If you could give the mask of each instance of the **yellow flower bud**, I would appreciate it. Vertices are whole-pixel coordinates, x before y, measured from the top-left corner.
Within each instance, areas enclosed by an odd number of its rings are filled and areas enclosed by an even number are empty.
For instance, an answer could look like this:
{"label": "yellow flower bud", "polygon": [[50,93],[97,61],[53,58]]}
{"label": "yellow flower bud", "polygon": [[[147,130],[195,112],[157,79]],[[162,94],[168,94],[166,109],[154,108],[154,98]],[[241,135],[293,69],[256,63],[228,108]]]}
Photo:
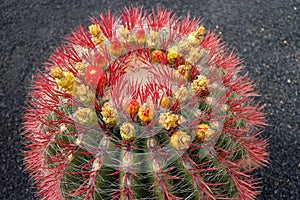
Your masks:
{"label": "yellow flower bud", "polygon": [[203,26],[201,26],[197,28],[196,31],[193,32],[189,34],[188,38],[190,43],[196,45],[201,43],[204,37],[205,29]]}
{"label": "yellow flower bud", "polygon": [[127,28],[123,28],[119,30],[119,33],[122,38],[124,43],[129,42],[130,36],[130,32]]}
{"label": "yellow flower bud", "polygon": [[131,123],[125,122],[124,122],[120,128],[120,134],[123,140],[129,141],[134,139],[136,136],[136,132],[135,128]]}
{"label": "yellow flower bud", "polygon": [[178,100],[181,103],[187,100],[189,95],[189,92],[187,88],[183,86],[180,87],[180,88],[176,90],[173,94],[174,99]]}
{"label": "yellow flower bud", "polygon": [[50,67],[50,71],[51,73],[54,78],[61,78],[62,72],[62,70],[57,66],[55,66],[51,68]]}
{"label": "yellow flower bud", "polygon": [[167,56],[167,60],[170,65],[175,65],[178,57],[178,53],[177,52],[176,47],[171,47],[168,51]]}
{"label": "yellow flower bud", "polygon": [[102,43],[104,40],[103,36],[99,35],[98,36],[94,36],[93,35],[92,40],[97,47],[102,44]]}
{"label": "yellow flower bud", "polygon": [[186,56],[189,52],[192,47],[193,46],[189,43],[188,39],[185,38],[185,39],[180,40],[177,45],[178,47],[178,51],[179,55],[181,55]]}
{"label": "yellow flower bud", "polygon": [[178,115],[170,113],[171,112],[166,112],[168,113],[161,113],[159,118],[159,122],[163,128],[164,127],[167,130],[171,130],[169,129],[174,128],[178,126],[180,121],[180,119]]}
{"label": "yellow flower bud", "polygon": [[149,123],[152,119],[154,117],[154,113],[152,108],[151,107],[151,106],[146,103],[145,103],[139,108],[138,115],[139,119],[143,122],[145,123]]}
{"label": "yellow flower bud", "polygon": [[119,115],[116,109],[113,108],[109,102],[108,102],[103,105],[101,113],[103,117],[103,121],[108,125],[115,126],[117,122],[118,118],[119,120]]}
{"label": "yellow flower bud", "polygon": [[191,137],[185,132],[181,131],[178,131],[174,132],[170,139],[170,142],[173,147],[179,150],[183,150],[188,148],[191,143]]}
{"label": "yellow flower bud", "polygon": [[87,108],[79,107],[75,113],[75,116],[79,123],[85,125],[93,125],[97,124],[97,116],[95,112],[95,111],[90,108]]}
{"label": "yellow flower bud", "polygon": [[195,34],[198,39],[202,39],[200,38],[203,37],[205,32],[205,27],[203,26],[199,26],[201,27],[198,27]]}
{"label": "yellow flower bud", "polygon": [[174,73],[174,78],[178,80],[180,76],[181,77],[182,77],[186,80],[188,79],[189,75],[189,71],[190,67],[186,65],[180,65],[176,71]]}
{"label": "yellow flower bud", "polygon": [[158,32],[151,30],[150,31],[150,32],[147,38],[147,44],[150,49],[154,49],[158,47],[159,41],[159,37]]}
{"label": "yellow flower bud", "polygon": [[72,94],[74,89],[75,83],[75,78],[72,73],[65,71],[63,71],[60,78],[57,78],[56,81],[59,86],[68,93]]}
{"label": "yellow flower bud", "polygon": [[170,97],[164,96],[163,96],[160,103],[161,106],[166,109],[169,107],[170,107],[171,102],[169,98]]}
{"label": "yellow flower bud", "polygon": [[103,35],[102,37],[100,33],[101,33],[100,25],[96,24],[93,24],[89,26],[89,31],[92,36],[92,40],[96,45],[97,46],[101,44],[104,40]]}
{"label": "yellow flower bud", "polygon": [[99,36],[101,31],[100,26],[97,24],[93,24],[88,27],[89,29],[90,34],[94,37]]}
{"label": "yellow flower bud", "polygon": [[186,61],[194,65],[196,65],[200,58],[202,58],[203,55],[201,55],[200,48],[196,47],[191,47],[187,57]]}
{"label": "yellow flower bud", "polygon": [[193,81],[191,85],[191,89],[192,89],[194,93],[198,93],[202,91],[205,91],[207,89],[209,81],[209,79],[208,79],[204,76],[200,76],[195,80]]}
{"label": "yellow flower bud", "polygon": [[201,141],[208,141],[212,139],[215,134],[215,131],[212,129],[211,129],[209,125],[205,124],[201,124],[197,126],[196,133],[196,137]]}
{"label": "yellow flower bud", "polygon": [[75,97],[79,98],[80,101],[84,103],[88,103],[87,104],[92,102],[92,101],[95,97],[94,93],[89,89],[89,87],[84,84],[75,84],[74,95]]}
{"label": "yellow flower bud", "polygon": [[83,63],[85,62],[77,62],[75,68],[79,71],[83,71],[86,67],[87,66]]}

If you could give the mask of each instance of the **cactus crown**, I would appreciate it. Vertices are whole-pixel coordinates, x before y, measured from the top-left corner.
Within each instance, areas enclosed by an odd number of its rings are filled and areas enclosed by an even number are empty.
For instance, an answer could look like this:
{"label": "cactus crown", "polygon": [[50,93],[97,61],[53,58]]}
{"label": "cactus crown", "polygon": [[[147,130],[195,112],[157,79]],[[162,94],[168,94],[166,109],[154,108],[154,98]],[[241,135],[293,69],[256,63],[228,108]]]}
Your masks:
{"label": "cactus crown", "polygon": [[250,172],[257,168],[266,164],[266,139],[259,139],[260,127],[264,125],[264,116],[257,104],[253,103],[254,92],[252,84],[246,77],[238,74],[243,67],[240,61],[233,52],[228,53],[216,35],[199,25],[199,21],[188,17],[178,19],[171,11],[158,8],[149,13],[138,7],[126,7],[117,18],[109,12],[100,15],[100,19],[92,18],[90,27],[80,27],[67,38],[68,42],[54,53],[45,67],[45,72],[41,72],[34,81],[27,110],[24,117],[24,135],[26,139],[25,161],[28,170],[35,181],[39,196],[43,199],[205,199],[254,199],[257,194],[257,179],[253,179]]}

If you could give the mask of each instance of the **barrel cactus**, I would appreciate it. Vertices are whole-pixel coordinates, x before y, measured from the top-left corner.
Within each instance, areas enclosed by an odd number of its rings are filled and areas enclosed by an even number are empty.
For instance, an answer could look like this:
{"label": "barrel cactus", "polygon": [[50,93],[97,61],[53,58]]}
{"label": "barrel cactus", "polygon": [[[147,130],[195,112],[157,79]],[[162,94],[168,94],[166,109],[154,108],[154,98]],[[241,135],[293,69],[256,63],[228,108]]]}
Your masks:
{"label": "barrel cactus", "polygon": [[115,16],[109,11],[96,18],[91,18],[91,25],[81,26],[66,38],[66,42],[52,54],[44,68],[35,78],[28,99],[28,105],[24,118],[23,134],[25,139],[24,159],[26,167],[34,181],[38,196],[42,199],[58,200],[65,199],[215,199],[255,199],[258,193],[258,179],[251,176],[252,171],[267,164],[266,157],[267,140],[260,137],[261,129],[265,124],[264,116],[258,104],[254,102],[255,93],[252,82],[248,80],[247,74],[241,75],[242,63],[233,52],[228,52],[218,36],[200,25],[200,20],[187,16],[179,19],[169,10],[158,8],[148,12],[139,7],[127,7],[120,11],[119,16]]}

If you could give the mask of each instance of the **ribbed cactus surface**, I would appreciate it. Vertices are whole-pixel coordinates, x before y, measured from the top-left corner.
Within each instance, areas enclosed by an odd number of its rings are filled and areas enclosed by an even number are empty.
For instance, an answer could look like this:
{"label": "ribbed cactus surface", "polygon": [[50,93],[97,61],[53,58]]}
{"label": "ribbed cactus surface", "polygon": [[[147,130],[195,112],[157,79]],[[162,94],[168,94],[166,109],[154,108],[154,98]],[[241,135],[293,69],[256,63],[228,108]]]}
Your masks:
{"label": "ribbed cactus surface", "polygon": [[25,162],[37,188],[37,195],[42,199],[52,200],[73,199],[120,199],[124,200],[141,199],[255,199],[257,194],[258,180],[250,176],[253,170],[266,164],[266,152],[267,140],[260,138],[261,127],[265,125],[264,117],[258,104],[253,102],[255,94],[252,83],[246,75],[239,72],[244,68],[241,61],[220,42],[220,38],[200,25],[200,21],[189,17],[177,18],[171,11],[158,8],[148,12],[138,7],[126,7],[116,17],[109,11],[96,18],[92,18],[89,27],[81,26],[66,38],[66,42],[52,54],[44,70],[36,76],[29,96],[28,107],[24,116]]}

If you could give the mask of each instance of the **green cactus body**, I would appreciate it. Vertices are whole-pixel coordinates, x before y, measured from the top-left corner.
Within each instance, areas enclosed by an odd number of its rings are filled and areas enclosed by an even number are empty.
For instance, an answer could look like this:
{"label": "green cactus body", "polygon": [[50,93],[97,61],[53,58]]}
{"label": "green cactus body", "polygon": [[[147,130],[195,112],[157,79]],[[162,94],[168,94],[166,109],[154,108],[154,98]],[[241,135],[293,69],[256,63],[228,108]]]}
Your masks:
{"label": "green cactus body", "polygon": [[92,17],[92,24],[88,28],[80,27],[68,37],[68,43],[59,49],[51,56],[49,64],[36,78],[30,94],[29,106],[24,117],[24,136],[26,140],[25,161],[28,170],[35,181],[35,185],[38,189],[37,195],[42,199],[110,199],[130,200],[135,199],[254,199],[257,194],[257,179],[252,178],[251,171],[265,164],[267,140],[260,138],[260,127],[264,126],[264,116],[257,104],[253,103],[254,94],[252,83],[244,76],[238,74],[242,68],[240,60],[232,53],[228,53],[216,35],[200,26],[198,21],[187,17],[179,19],[170,11],[162,9],[144,15],[144,9],[127,7],[121,12],[119,17],[115,17],[109,12],[100,15],[100,20]]}

